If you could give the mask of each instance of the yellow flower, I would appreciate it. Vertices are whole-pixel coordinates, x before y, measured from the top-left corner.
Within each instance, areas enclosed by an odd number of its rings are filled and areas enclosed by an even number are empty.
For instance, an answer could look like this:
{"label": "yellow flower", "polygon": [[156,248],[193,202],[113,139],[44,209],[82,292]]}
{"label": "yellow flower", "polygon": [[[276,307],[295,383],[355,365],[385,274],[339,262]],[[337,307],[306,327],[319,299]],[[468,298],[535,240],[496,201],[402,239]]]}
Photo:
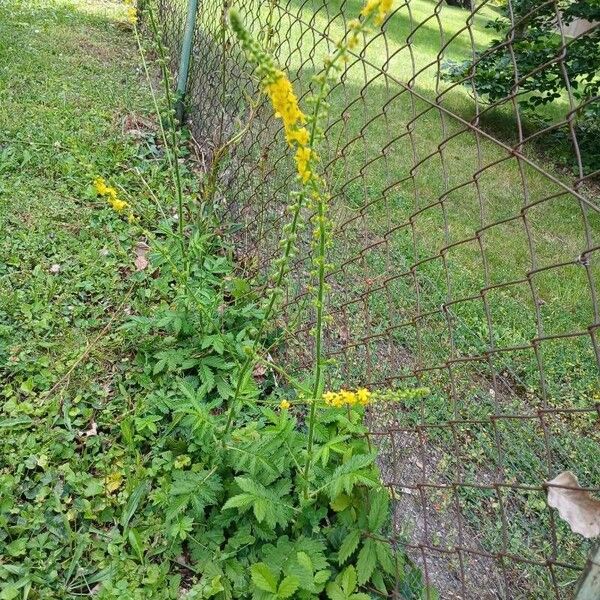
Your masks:
{"label": "yellow flower", "polygon": [[378,9],[378,14],[375,20],[376,25],[381,25],[392,8],[393,0],[381,0]]}
{"label": "yellow flower", "polygon": [[107,199],[108,203],[110,204],[114,211],[118,212],[122,212],[123,210],[129,206],[127,202],[119,199],[111,195]]}
{"label": "yellow flower", "polygon": [[289,409],[291,405],[290,405],[289,401],[288,401],[284,399],[280,402],[279,407],[280,409],[285,410]]}
{"label": "yellow flower", "polygon": [[376,11],[378,12],[375,18],[375,22],[378,26],[382,24],[392,7],[393,0],[367,0],[361,11],[361,15],[366,18]]}
{"label": "yellow flower", "polygon": [[352,50],[357,47],[357,46],[359,42],[359,37],[355,34],[353,34],[353,35],[349,37],[347,42],[347,46],[349,50]]}
{"label": "yellow flower", "polygon": [[137,9],[134,7],[130,7],[127,12],[127,18],[130,23],[135,24],[137,23]]}
{"label": "yellow flower", "polygon": [[363,7],[360,14],[364,17],[370,16],[373,12],[375,10],[380,6],[381,0],[367,0]]}
{"label": "yellow flower", "polygon": [[338,407],[342,405],[341,397],[338,393],[332,392],[327,392],[323,394],[323,398],[326,404],[330,406]]}
{"label": "yellow flower", "polygon": [[93,185],[96,190],[97,194],[102,195],[106,195],[108,191],[109,188],[108,188],[104,179],[100,177],[98,177],[94,180]]}
{"label": "yellow flower", "polygon": [[275,80],[265,86],[274,109],[276,116],[282,119],[286,131],[292,128],[298,123],[303,123],[307,120],[299,107],[297,98],[295,94],[291,83],[282,71],[276,70],[274,74]]}
{"label": "yellow flower", "polygon": [[364,406],[368,404],[372,394],[367,388],[358,388],[355,392],[348,390],[342,389],[338,392],[325,392],[323,395],[323,399],[326,405],[334,407],[353,406],[359,404]]}
{"label": "yellow flower", "polygon": [[360,388],[356,390],[357,401],[363,406],[369,403],[370,398],[371,394],[368,389],[364,388]]}
{"label": "yellow flower", "polygon": [[312,173],[309,167],[309,162],[312,156],[310,148],[304,146],[300,146],[297,150],[295,155],[295,159],[298,173],[303,183],[306,183],[311,177]]}
{"label": "yellow flower", "polygon": [[293,142],[297,143],[301,146],[306,146],[309,142],[309,135],[308,130],[304,127],[296,128],[290,129],[286,131],[286,139],[291,146]]}
{"label": "yellow flower", "polygon": [[341,391],[340,389],[340,395],[342,398],[343,404],[346,404],[351,406],[355,404],[356,402],[356,396],[353,392],[342,389]]}

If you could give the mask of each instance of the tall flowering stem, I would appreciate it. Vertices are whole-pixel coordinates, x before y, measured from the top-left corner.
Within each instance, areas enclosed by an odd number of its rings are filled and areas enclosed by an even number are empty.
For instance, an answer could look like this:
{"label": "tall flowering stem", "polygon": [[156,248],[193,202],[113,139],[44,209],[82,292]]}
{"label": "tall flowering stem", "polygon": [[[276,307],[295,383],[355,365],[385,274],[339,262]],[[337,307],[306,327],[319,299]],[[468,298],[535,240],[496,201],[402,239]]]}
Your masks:
{"label": "tall flowering stem", "polygon": [[313,275],[316,283],[315,306],[316,318],[314,331],[315,351],[308,429],[307,455],[303,473],[305,498],[309,496],[309,477],[312,461],[317,403],[323,394],[325,369],[323,346],[323,332],[325,320],[326,273],[327,269],[326,258],[331,226],[327,216],[327,197],[325,182],[315,171],[318,158],[315,148],[322,135],[319,124],[325,110],[331,72],[340,69],[350,50],[358,45],[361,35],[368,32],[369,20],[381,25],[391,7],[392,0],[367,0],[362,9],[360,18],[350,21],[345,35],[337,45],[334,53],[326,59],[323,72],[316,77],[317,90],[312,99],[313,108],[310,117],[306,116],[300,108],[291,83],[285,73],[276,67],[273,59],[247,31],[238,13],[232,10],[230,14],[230,23],[250,61],[256,65],[256,72],[277,116],[283,122],[285,139],[294,152],[297,174],[301,189],[291,207],[293,220],[284,227],[282,242],[283,255],[276,262],[277,270],[272,291],[260,326],[241,371],[234,397],[230,406],[226,432],[230,429],[238,405],[242,386],[249,375],[257,345],[261,340],[273,311],[295,249],[298,229],[301,225],[301,210],[307,201],[314,212],[312,219],[314,230]]}
{"label": "tall flowering stem", "polygon": [[[178,232],[180,239],[182,255],[185,259],[187,253],[186,248],[184,230],[184,205],[182,183],[179,164],[179,144],[177,124],[175,118],[174,102],[170,82],[170,76],[167,57],[151,2],[144,3],[148,16],[154,39],[156,43],[158,55],[158,63],[161,71],[167,108],[167,128],[170,134],[170,139],[165,148],[167,153],[172,172],[178,208]],[[130,19],[134,25],[137,37],[137,13],[133,7],[134,12],[130,14]],[[164,139],[166,143],[165,130],[162,116],[159,111],[158,115]]]}

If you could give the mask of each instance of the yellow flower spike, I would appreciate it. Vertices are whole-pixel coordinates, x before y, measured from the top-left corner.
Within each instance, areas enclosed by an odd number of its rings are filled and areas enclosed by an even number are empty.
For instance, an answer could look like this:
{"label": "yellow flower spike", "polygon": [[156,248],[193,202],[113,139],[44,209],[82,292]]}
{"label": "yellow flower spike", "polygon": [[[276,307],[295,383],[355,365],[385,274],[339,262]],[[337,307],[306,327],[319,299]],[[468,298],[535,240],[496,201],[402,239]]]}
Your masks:
{"label": "yellow flower spike", "polygon": [[360,388],[355,391],[346,390],[342,388],[339,392],[327,392],[323,394],[323,399],[326,405],[338,408],[345,406],[352,406],[359,405],[366,406],[371,401],[372,393],[366,388]]}
{"label": "yellow flower spike", "polygon": [[375,19],[375,24],[378,26],[382,24],[390,11],[392,7],[393,0],[381,0],[379,5],[377,17]]}
{"label": "yellow flower spike", "polygon": [[335,404],[338,394],[337,394],[333,392],[327,392],[323,394],[323,399],[326,404],[331,406],[335,406]]}
{"label": "yellow flower spike", "polygon": [[287,410],[291,407],[290,402],[285,399],[280,402],[279,407],[282,410]]}

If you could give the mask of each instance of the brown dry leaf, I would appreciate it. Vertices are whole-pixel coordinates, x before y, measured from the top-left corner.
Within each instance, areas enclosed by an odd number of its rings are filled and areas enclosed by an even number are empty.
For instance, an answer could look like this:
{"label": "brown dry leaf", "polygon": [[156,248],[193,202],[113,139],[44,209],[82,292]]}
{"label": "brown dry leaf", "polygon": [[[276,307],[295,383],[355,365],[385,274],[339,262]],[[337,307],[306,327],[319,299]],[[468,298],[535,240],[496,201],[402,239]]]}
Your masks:
{"label": "brown dry leaf", "polygon": [[593,497],[589,491],[582,490],[577,478],[571,471],[564,471],[548,483],[548,505],[558,510],[560,517],[568,523],[574,533],[578,533],[587,538],[592,538],[600,535],[600,500]]}
{"label": "brown dry leaf", "polygon": [[254,378],[259,379],[259,380],[263,379],[266,373],[267,369],[267,368],[264,364],[258,363],[254,366],[253,373]]}
{"label": "brown dry leaf", "polygon": [[147,254],[150,248],[144,241],[140,241],[136,244],[135,251],[136,257],[134,261],[135,266],[137,271],[142,271],[148,266],[149,262],[147,258]]}

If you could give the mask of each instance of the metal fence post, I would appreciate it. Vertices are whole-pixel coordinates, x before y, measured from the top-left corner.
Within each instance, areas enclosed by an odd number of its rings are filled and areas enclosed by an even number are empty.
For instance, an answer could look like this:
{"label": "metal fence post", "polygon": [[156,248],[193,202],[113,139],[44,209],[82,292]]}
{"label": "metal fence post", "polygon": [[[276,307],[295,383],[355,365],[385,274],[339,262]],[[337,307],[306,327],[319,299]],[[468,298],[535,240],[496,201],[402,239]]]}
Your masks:
{"label": "metal fence post", "polygon": [[576,600],[597,600],[600,596],[600,545],[598,545],[591,553],[584,573],[580,581],[578,590],[575,596]]}
{"label": "metal fence post", "polygon": [[194,34],[195,25],[198,6],[198,0],[188,0],[187,14],[179,64],[177,85],[176,115],[179,122],[183,123],[185,93],[186,93]]}

